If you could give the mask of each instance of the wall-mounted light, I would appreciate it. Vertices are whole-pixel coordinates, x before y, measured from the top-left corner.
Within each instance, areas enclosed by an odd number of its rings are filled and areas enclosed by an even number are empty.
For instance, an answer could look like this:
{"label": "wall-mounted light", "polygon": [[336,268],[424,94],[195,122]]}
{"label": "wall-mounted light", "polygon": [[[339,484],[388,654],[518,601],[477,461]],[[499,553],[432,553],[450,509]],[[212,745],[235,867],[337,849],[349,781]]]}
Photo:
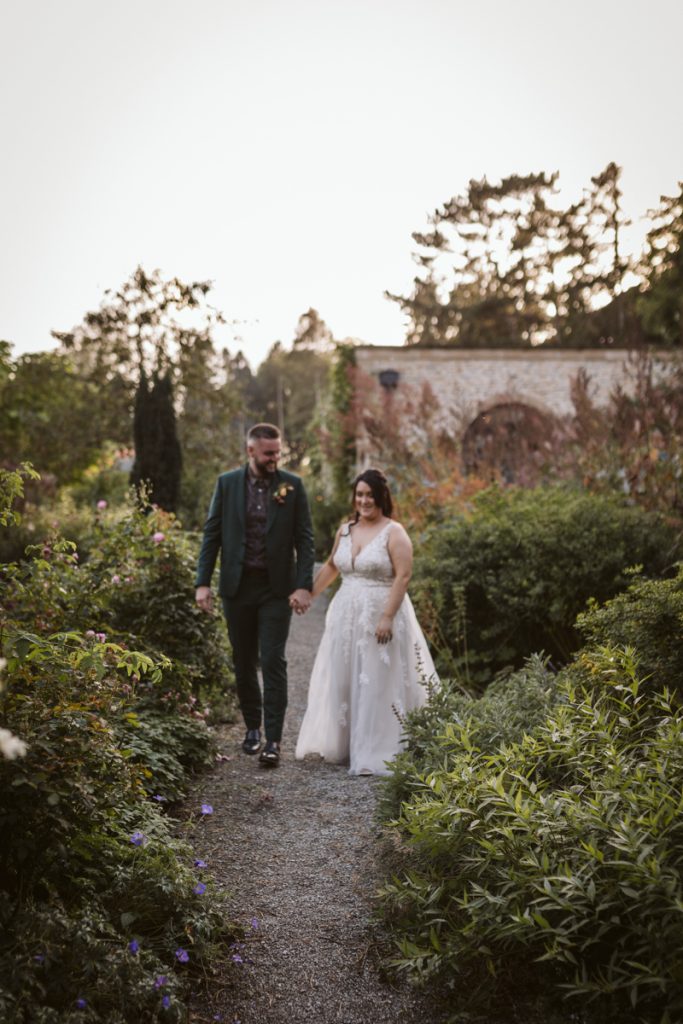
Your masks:
{"label": "wall-mounted light", "polygon": [[380,385],[387,391],[396,389],[400,379],[400,374],[397,370],[390,369],[379,371],[378,376]]}

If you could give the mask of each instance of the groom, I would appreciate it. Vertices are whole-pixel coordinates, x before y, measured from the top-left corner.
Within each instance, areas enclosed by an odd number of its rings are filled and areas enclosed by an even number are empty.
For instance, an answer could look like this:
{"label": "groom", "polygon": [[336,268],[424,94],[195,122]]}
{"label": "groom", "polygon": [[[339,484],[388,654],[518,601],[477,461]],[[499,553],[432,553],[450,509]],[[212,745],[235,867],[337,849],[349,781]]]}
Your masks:
{"label": "groom", "polygon": [[[238,698],[247,731],[241,748],[247,753],[256,754],[261,748],[261,721],[263,712],[266,742],[259,759],[266,768],[279,765],[280,745],[287,698],[287,665],[284,654],[293,607],[300,614],[310,607],[314,558],[313,536],[307,495],[299,477],[277,468],[282,449],[279,428],[262,422],[250,428],[247,437],[248,465],[219,476],[206,520],[196,576],[196,603],[207,613],[214,609],[210,582],[220,547],[221,552],[219,588],[233,651]],[[258,683],[257,665],[260,659],[263,681],[263,697]]]}

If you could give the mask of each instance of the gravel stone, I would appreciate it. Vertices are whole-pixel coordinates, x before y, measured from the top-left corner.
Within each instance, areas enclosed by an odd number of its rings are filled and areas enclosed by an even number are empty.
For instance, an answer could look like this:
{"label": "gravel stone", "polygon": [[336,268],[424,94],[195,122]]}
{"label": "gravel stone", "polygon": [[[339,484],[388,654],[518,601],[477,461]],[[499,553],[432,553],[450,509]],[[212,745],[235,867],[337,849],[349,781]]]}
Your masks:
{"label": "gravel stone", "polygon": [[379,952],[383,937],[373,914],[373,897],[383,878],[377,863],[378,828],[374,816],[379,779],[350,776],[345,767],[325,764],[317,759],[295,762],[294,747],[306,704],[308,680],[323,627],[325,603],[321,600],[303,617],[294,616],[287,652],[289,667],[289,703],[282,746],[283,756],[278,769],[261,769],[257,757],[241,753],[242,721],[219,730],[221,760],[212,774],[200,780],[188,802],[188,811],[208,801],[214,812],[191,825],[189,836],[197,856],[207,861],[224,913],[244,929],[243,947],[235,951],[245,963],[226,962],[191,1004],[190,1020],[199,1024],[221,1019],[228,1024],[303,1024],[312,1020],[320,1024],[437,1024],[444,1019],[423,993],[386,977],[382,972]]}

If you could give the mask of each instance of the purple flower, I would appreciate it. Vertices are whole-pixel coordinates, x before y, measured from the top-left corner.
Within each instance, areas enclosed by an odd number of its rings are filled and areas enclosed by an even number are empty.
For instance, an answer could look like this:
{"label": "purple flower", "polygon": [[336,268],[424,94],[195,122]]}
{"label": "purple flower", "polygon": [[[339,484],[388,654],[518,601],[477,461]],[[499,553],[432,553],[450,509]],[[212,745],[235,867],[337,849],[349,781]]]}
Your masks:
{"label": "purple flower", "polygon": [[202,815],[209,815],[213,814],[213,808],[211,804],[205,803],[201,805],[201,811]]}
{"label": "purple flower", "polygon": [[152,797],[152,799],[158,802],[163,802],[167,799],[163,796],[157,794]]}
{"label": "purple flower", "polygon": [[148,839],[142,831],[137,830],[130,836],[130,841],[133,845],[138,846],[144,846],[148,843]]}
{"label": "purple flower", "polygon": [[106,509],[108,507],[108,503],[105,499],[100,499],[97,503],[97,509],[102,510]]}
{"label": "purple flower", "polygon": [[156,545],[164,541],[165,537],[164,532],[158,531],[153,534],[152,539]]}
{"label": "purple flower", "polygon": [[40,964],[44,963],[45,959],[45,955],[40,953],[35,955],[34,956],[34,961]]}
{"label": "purple flower", "polygon": [[193,890],[194,894],[198,895],[202,895],[206,890],[206,885],[202,882],[198,882],[196,886],[195,886]]}
{"label": "purple flower", "polygon": [[139,952],[139,943],[134,939],[128,944],[128,948],[131,953],[135,955]]}
{"label": "purple flower", "polygon": [[175,955],[177,960],[182,963],[186,963],[190,960],[189,954],[184,948],[180,947],[175,951]]}
{"label": "purple flower", "polygon": [[252,930],[258,930],[259,926],[259,922],[257,918],[253,917],[250,922]]}
{"label": "purple flower", "polygon": [[79,1009],[85,1009],[87,1006],[87,1001],[83,998],[77,998],[76,1001],[76,1007]]}
{"label": "purple flower", "polygon": [[101,632],[96,632],[95,635],[96,639],[101,643],[104,643],[106,640],[106,634],[105,634]]}
{"label": "purple flower", "polygon": [[237,963],[241,963],[240,964],[244,962],[242,957],[240,954],[236,953],[237,954],[233,954],[231,958],[233,962]]}
{"label": "purple flower", "polygon": [[162,999],[162,1006],[165,1008],[169,1008],[169,1007],[171,1003],[171,999],[169,995],[165,995]]}
{"label": "purple flower", "polygon": [[194,866],[201,869],[203,868],[207,868],[207,864],[204,860],[200,859],[195,859],[194,864]]}
{"label": "purple flower", "polygon": [[167,984],[168,980],[167,976],[163,975],[160,975],[155,978],[154,984],[154,988],[158,989],[161,988]]}
{"label": "purple flower", "polygon": [[[223,1015],[220,1013],[216,1013],[213,1017],[212,1020],[220,1022],[224,1020]],[[236,1024],[241,1024],[239,1023],[241,1022],[237,1021],[233,1023]]]}

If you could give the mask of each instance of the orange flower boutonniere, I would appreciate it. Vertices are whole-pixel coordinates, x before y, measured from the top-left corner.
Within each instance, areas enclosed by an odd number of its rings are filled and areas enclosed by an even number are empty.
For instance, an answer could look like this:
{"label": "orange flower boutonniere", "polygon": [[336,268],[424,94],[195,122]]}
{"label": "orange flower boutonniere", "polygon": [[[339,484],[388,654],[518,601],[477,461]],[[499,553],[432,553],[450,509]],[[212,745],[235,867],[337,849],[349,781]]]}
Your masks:
{"label": "orange flower boutonniere", "polygon": [[288,493],[293,491],[294,489],[293,485],[285,484],[281,484],[275,491],[272,499],[282,506],[285,503]]}

